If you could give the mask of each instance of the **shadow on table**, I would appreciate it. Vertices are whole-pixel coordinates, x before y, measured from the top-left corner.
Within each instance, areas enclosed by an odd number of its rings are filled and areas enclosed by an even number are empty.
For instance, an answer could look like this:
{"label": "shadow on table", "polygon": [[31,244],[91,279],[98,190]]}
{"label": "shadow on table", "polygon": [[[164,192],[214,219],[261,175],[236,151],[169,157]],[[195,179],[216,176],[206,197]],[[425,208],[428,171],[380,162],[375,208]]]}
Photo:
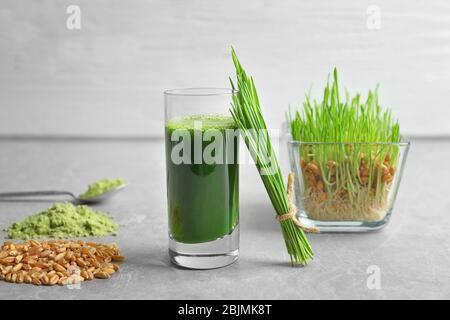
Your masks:
{"label": "shadow on table", "polygon": [[158,248],[152,248],[149,250],[145,250],[137,254],[136,251],[134,255],[127,257],[126,255],[126,263],[125,261],[127,267],[145,268],[158,269],[166,269],[172,265],[170,262],[167,250],[161,250]]}
{"label": "shadow on table", "polygon": [[290,269],[303,268],[303,266],[294,266],[294,268],[287,257],[288,260],[283,261],[279,260],[271,260],[260,258],[242,258],[241,264],[245,264],[249,263],[255,270],[261,268],[271,268],[275,267],[280,268],[288,268]]}

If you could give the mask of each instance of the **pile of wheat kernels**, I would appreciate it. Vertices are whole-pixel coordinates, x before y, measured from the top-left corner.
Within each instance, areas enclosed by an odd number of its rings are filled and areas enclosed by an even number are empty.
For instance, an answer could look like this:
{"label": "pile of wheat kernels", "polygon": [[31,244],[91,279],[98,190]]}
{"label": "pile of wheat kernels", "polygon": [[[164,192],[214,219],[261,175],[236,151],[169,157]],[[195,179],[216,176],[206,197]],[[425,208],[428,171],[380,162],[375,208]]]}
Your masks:
{"label": "pile of wheat kernels", "polygon": [[119,265],[111,263],[123,261],[124,257],[120,254],[120,250],[116,244],[103,244],[78,240],[53,240],[40,242],[36,240],[31,240],[20,243],[6,242],[1,246],[0,255],[0,280],[16,283],[26,283],[38,285],[62,285],[75,284],[96,278],[99,279],[107,279],[119,269]]}

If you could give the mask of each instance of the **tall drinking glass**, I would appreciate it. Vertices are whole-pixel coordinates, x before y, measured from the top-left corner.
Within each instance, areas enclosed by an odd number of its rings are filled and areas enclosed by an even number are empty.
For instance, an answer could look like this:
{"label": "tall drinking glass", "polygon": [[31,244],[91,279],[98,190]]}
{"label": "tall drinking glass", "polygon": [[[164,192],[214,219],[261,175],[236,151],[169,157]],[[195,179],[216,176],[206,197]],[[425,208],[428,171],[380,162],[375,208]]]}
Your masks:
{"label": "tall drinking glass", "polygon": [[238,148],[239,136],[238,131],[229,111],[232,97],[234,93],[231,89],[203,88],[192,88],[190,89],[178,89],[165,91],[165,128],[166,150],[167,188],[169,233],[169,253],[171,260],[175,265],[195,269],[205,269],[222,267],[232,263],[237,259],[239,247],[239,179]]}

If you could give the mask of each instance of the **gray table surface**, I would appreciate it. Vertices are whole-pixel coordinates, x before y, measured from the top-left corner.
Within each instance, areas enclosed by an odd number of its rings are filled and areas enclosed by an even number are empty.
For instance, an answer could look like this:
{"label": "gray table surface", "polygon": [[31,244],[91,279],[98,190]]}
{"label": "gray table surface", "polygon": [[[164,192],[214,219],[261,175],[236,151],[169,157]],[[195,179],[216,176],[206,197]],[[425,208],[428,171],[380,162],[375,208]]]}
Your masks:
{"label": "gray table surface", "polygon": [[[167,230],[164,149],[163,140],[145,141],[111,141],[43,140],[17,141],[2,139],[0,143],[0,191],[48,188],[63,188],[80,192],[88,182],[105,177],[123,176],[131,183],[128,189],[111,201],[96,207],[116,216],[120,224],[120,231],[117,237],[104,237],[103,242],[113,241],[118,243],[127,259],[120,272],[110,279],[83,283],[78,290],[65,287],[39,287],[0,282],[0,299],[196,299],[315,299],[450,298],[450,199],[449,194],[450,170],[447,164],[450,154],[450,141],[413,141],[405,173],[390,224],[379,232],[360,234],[322,234],[309,236],[316,255],[314,261],[305,268],[294,268],[290,266],[278,224],[273,220],[274,213],[255,169],[247,164],[241,168],[241,232],[240,255],[238,262],[225,268],[203,271],[193,271],[176,268],[170,265],[167,252]],[[0,229],[4,228],[12,222],[52,205],[50,201],[0,202]],[[373,265],[380,268],[381,286],[379,290],[367,288],[368,268]],[[287,168],[285,158],[282,162],[285,172]],[[2,230],[1,237],[7,236]]]}

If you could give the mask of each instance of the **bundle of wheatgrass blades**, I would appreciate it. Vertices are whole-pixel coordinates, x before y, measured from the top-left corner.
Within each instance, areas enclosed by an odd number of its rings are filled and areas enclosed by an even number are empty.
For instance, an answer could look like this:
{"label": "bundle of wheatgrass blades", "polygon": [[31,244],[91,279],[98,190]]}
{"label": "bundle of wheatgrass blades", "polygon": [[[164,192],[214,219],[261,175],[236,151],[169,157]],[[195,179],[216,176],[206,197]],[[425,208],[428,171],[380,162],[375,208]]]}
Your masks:
{"label": "bundle of wheatgrass blades", "polygon": [[280,224],[287,249],[293,265],[297,264],[306,265],[313,256],[313,252],[301,226],[296,217],[296,209],[292,199],[293,195],[292,190],[292,185],[293,176],[290,175],[288,189],[284,184],[280,168],[270,140],[266,124],[262,115],[258,96],[254,82],[252,78],[247,76],[235,53],[234,49],[232,49],[232,56],[236,71],[237,81],[237,87],[230,78],[233,89],[238,91],[233,97],[231,113],[252,156],[277,215],[277,219]]}

